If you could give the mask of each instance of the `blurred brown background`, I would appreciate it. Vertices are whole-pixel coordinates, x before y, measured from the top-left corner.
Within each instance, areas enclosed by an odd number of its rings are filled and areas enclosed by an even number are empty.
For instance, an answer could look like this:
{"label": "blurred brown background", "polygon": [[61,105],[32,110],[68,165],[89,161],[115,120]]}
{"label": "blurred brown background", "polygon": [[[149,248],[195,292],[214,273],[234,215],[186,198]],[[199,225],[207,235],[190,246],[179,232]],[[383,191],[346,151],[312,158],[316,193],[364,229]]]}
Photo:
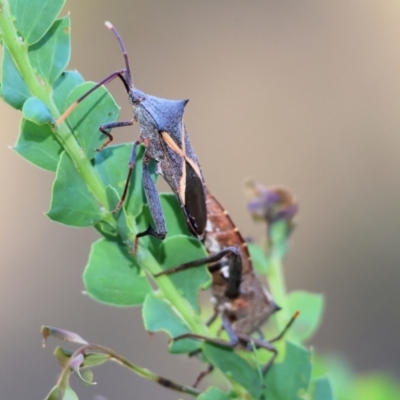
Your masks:
{"label": "blurred brown background", "polygon": [[[243,180],[250,176],[265,184],[284,184],[295,193],[300,203],[300,215],[285,268],[289,287],[326,293],[327,307],[324,322],[312,344],[320,352],[334,351],[345,354],[358,371],[386,369],[399,378],[400,328],[399,286],[400,280],[400,211],[400,3],[396,1],[375,2],[362,0],[318,1],[248,1],[232,0],[186,1],[68,0],[64,13],[71,12],[73,52],[70,67],[78,69],[86,79],[97,81],[124,64],[115,38],[103,25],[109,19],[119,30],[129,51],[135,84],[148,93],[168,98],[190,98],[186,118],[186,125],[200,161],[209,187],[227,208],[244,234],[259,238],[263,227],[254,225],[246,212],[242,188]],[[42,324],[51,324],[76,331],[89,340],[110,346],[139,364],[182,382],[191,383],[198,370],[197,362],[168,355],[165,335],[148,336],[143,330],[139,309],[115,309],[98,304],[83,296],[81,275],[95,232],[89,229],[72,229],[53,223],[43,214],[48,208],[53,174],[34,168],[7,147],[16,141],[20,115],[0,102],[1,136],[0,177],[3,190],[1,212],[0,327],[0,399],[42,399],[54,383],[59,370],[51,352],[57,343],[51,340],[45,350],[41,349],[39,329]],[[84,390],[75,379],[73,384],[83,399],[94,399],[98,393],[109,399],[175,399],[180,397],[111,364],[94,371],[98,386]],[[130,119],[130,110],[121,84],[115,82],[110,88],[123,108],[121,119]],[[132,141],[138,130],[119,132],[119,140]]]}

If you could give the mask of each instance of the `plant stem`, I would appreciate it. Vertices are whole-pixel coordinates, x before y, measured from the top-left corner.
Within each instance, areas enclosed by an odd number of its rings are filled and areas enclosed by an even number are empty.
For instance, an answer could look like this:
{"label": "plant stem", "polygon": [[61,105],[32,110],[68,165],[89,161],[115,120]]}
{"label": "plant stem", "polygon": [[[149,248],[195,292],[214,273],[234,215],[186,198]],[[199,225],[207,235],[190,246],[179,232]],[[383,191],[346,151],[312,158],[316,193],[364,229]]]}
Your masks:
{"label": "plant stem", "polygon": [[[156,284],[160,289],[164,296],[173,306],[185,322],[186,322],[193,332],[204,336],[208,336],[211,334],[199,316],[195,313],[190,305],[177,289],[167,275],[162,275],[154,280]],[[147,250],[145,259],[140,260],[141,263],[152,276],[161,272],[164,271],[152,255]]]}
{"label": "plant stem", "polygon": [[287,294],[285,281],[283,271],[282,260],[276,256],[272,256],[270,262],[270,269],[268,273],[268,279],[271,292],[274,299],[277,303],[282,309],[282,310],[275,314],[276,321],[279,331],[282,331],[286,325],[290,317],[288,307]]}
{"label": "plant stem", "polygon": [[[29,58],[27,45],[19,38],[12,19],[8,0],[0,0],[0,24],[4,37],[4,41],[15,63],[27,85],[32,95],[38,98],[46,104],[54,118],[58,119],[60,113],[55,104],[51,96],[51,90],[40,83],[35,74]],[[103,213],[102,219],[112,227],[117,229],[117,225],[114,217],[110,210],[105,187],[73,135],[66,123],[63,123],[52,132],[70,157],[78,171],[101,206]],[[157,280],[157,284],[165,296],[173,305],[193,331],[199,334],[207,335],[208,331],[199,317],[194,314],[190,306],[167,277],[161,277]],[[154,274],[162,271],[154,257],[147,251],[143,263],[146,269],[149,273]]]}
{"label": "plant stem", "polygon": [[[197,396],[201,393],[197,389],[185,385],[181,385],[168,379],[164,378],[153,373],[147,369],[139,366],[131,362],[124,357],[116,353],[112,350],[104,346],[95,344],[90,344],[81,347],[74,352],[71,356],[70,360],[72,360],[80,354],[86,355],[94,353],[100,353],[108,355],[112,361],[114,361],[130,369],[140,376],[155,382],[163,386],[179,392],[185,393],[193,396]],[[69,371],[69,364],[67,364],[62,372],[62,376],[66,373],[65,370]]]}
{"label": "plant stem", "polygon": [[[41,83],[37,78],[30,61],[28,53],[28,46],[18,36],[12,17],[8,0],[1,0],[0,5],[0,25],[3,35],[3,40],[32,95],[44,102],[47,106],[55,119],[61,115],[53,100],[51,94],[51,89]],[[116,229],[116,223],[109,206],[105,188],[90,162],[87,158],[67,125],[65,123],[52,130],[55,136],[71,159],[80,174],[99,203],[103,214],[102,219]]]}

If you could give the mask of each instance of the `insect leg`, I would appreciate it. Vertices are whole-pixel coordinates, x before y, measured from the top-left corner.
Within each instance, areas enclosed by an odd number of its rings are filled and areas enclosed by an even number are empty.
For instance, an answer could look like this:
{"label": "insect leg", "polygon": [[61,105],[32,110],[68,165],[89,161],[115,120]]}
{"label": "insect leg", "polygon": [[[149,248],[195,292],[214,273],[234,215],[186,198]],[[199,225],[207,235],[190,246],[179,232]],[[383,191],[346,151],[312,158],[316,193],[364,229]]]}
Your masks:
{"label": "insect leg", "polygon": [[279,340],[285,335],[287,331],[292,325],[301,312],[297,311],[296,311],[286,325],[282,331],[274,338],[268,341],[272,343]]}
{"label": "insect leg", "polygon": [[252,341],[256,348],[262,348],[269,351],[273,353],[272,358],[266,363],[262,369],[262,374],[264,375],[272,365],[278,354],[276,347],[272,343],[277,341],[281,339],[292,325],[298,316],[300,312],[296,311],[288,322],[285,327],[279,335],[274,338],[270,340],[265,340],[253,338],[247,335],[243,335],[239,334],[238,336],[241,341],[249,343]]}
{"label": "insect leg", "polygon": [[128,190],[130,180],[136,160],[136,150],[139,143],[140,142],[136,141],[133,144],[130,157],[128,175],[125,184],[123,192],[120,200],[117,205],[113,211],[113,213],[116,213],[122,206],[125,200]]}
{"label": "insect leg", "polygon": [[272,365],[276,358],[278,354],[278,351],[274,345],[269,341],[253,338],[252,337],[247,335],[239,334],[238,336],[240,340],[241,341],[247,343],[253,342],[255,347],[258,349],[258,348],[262,348],[273,353],[273,355],[269,361],[262,367],[262,374],[264,375]]}
{"label": "insect leg", "polygon": [[227,333],[229,337],[230,341],[228,341],[216,338],[213,338],[191,332],[186,333],[173,338],[173,342],[179,340],[186,338],[202,339],[207,342],[218,345],[224,347],[228,347],[232,348],[236,346],[239,341],[239,337],[234,331],[227,317],[223,315],[222,320],[223,327]]}
{"label": "insect leg", "polygon": [[106,84],[110,82],[116,78],[120,78],[123,83],[126,90],[129,94],[129,88],[128,83],[125,77],[126,70],[122,69],[114,72],[96,84],[89,90],[68,107],[68,108],[57,121],[57,125],[60,125],[76,107],[80,103],[93,92],[101,86]]}
{"label": "insect leg", "polygon": [[143,184],[148,206],[155,225],[155,230],[151,225],[144,231],[137,234],[135,242],[135,249],[137,246],[137,241],[139,237],[142,237],[147,235],[151,235],[161,240],[164,239],[167,232],[166,227],[165,221],[160,200],[156,187],[150,175],[148,168],[148,164],[149,160],[145,157],[143,160]]}
{"label": "insect leg", "polygon": [[[224,249],[220,252],[205,258],[200,259],[191,261],[183,264],[177,267],[170,268],[154,275],[156,277],[163,275],[168,275],[177,272],[185,270],[191,268],[196,267],[214,262],[220,261],[224,257],[234,253],[236,254],[238,251],[237,247],[231,246],[233,247],[228,247]],[[210,272],[214,272],[221,269],[221,265],[217,265],[208,268]]]}
{"label": "insect leg", "polygon": [[[229,299],[237,299],[240,295],[240,287],[242,279],[242,258],[238,247],[233,246],[224,250],[229,250],[228,259],[229,262],[228,267],[229,274],[227,280],[227,285],[225,291],[225,296]],[[210,272],[213,272],[213,266],[209,268]],[[217,265],[216,267],[221,267],[221,265]]]}
{"label": "insect leg", "polygon": [[110,129],[128,126],[134,125],[135,121],[133,118],[132,120],[128,121],[113,122],[107,123],[100,125],[99,129],[103,134],[107,136],[106,140],[100,147],[96,149],[96,151],[100,151],[104,149],[105,147],[109,145],[113,139],[113,137],[109,131]]}
{"label": "insect leg", "polygon": [[214,367],[212,364],[209,364],[206,370],[200,373],[195,382],[193,385],[194,388],[197,388],[203,378],[209,374],[213,371]]}

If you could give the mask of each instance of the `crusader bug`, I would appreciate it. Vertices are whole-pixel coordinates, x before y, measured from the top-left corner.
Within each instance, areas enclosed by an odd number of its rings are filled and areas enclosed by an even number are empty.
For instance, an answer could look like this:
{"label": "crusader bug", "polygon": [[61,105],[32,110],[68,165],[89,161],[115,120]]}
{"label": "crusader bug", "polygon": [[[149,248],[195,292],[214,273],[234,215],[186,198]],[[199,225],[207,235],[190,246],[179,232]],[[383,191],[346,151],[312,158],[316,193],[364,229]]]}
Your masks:
{"label": "crusader bug", "polygon": [[[185,338],[195,338],[226,347],[247,346],[252,342],[256,348],[262,348],[273,353],[272,358],[261,368],[264,375],[273,363],[278,353],[273,343],[281,339],[300,313],[295,313],[278,336],[268,341],[261,338],[255,338],[250,335],[254,333],[261,333],[260,327],[272,314],[280,310],[270,294],[253,272],[252,263],[246,242],[227,212],[212,194],[206,190],[208,219],[204,241],[209,257],[192,261],[164,271],[155,276],[173,273],[206,264],[212,275],[212,284],[211,288],[214,306],[214,313],[205,324],[210,325],[221,315],[222,327],[229,336],[229,342],[221,339],[207,337],[193,333],[188,333],[174,338],[175,341]],[[208,373],[212,371],[212,365],[208,370],[200,375],[194,386]]]}
{"label": "crusader bug", "polygon": [[117,78],[121,80],[128,94],[128,99],[133,108],[133,120],[112,122],[101,125],[99,129],[107,138],[98,151],[104,149],[113,139],[110,129],[134,125],[137,121],[140,126],[140,137],[133,143],[127,177],[122,195],[119,202],[114,210],[115,213],[122,207],[128,192],[129,183],[135,164],[137,146],[142,143],[145,147],[142,178],[144,190],[151,215],[155,225],[155,229],[151,225],[143,232],[138,233],[136,237],[151,235],[163,240],[166,234],[166,226],[158,193],[149,173],[149,162],[153,159],[156,163],[156,173],[162,175],[178,199],[186,220],[188,228],[192,234],[201,239],[204,235],[207,217],[204,182],[202,172],[186,131],[183,120],[184,108],[189,100],[168,100],[146,94],[135,87],[132,79],[127,51],[119,34],[110,22],[105,22],[106,27],[113,31],[120,45],[125,61],[125,68],[114,72],[95,85],[71,105],[58,120],[58,124],[62,123],[78,104],[101,86],[106,84]]}

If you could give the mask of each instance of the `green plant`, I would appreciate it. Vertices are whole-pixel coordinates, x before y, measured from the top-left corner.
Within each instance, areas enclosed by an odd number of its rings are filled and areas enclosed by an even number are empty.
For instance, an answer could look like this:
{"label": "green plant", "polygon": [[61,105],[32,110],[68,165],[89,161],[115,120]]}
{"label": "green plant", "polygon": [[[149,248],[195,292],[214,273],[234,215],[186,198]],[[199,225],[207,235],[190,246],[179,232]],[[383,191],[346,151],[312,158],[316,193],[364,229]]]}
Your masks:
{"label": "green plant", "polygon": [[[127,144],[109,147],[97,154],[95,150],[104,140],[97,126],[118,119],[119,109],[106,89],[102,88],[79,105],[63,124],[58,126],[56,121],[67,107],[94,83],[85,82],[78,72],[65,70],[70,57],[70,17],[56,19],[64,4],[64,0],[0,0],[0,38],[3,48],[1,96],[6,103],[23,112],[20,135],[14,149],[32,164],[56,173],[48,218],[73,227],[93,226],[102,237],[93,244],[83,278],[88,295],[95,300],[109,305],[129,307],[142,305],[144,325],[148,331],[166,331],[172,338],[187,332],[208,336],[213,334],[205,325],[197,299],[198,291],[210,283],[210,277],[205,267],[174,275],[151,278],[163,270],[207,255],[200,243],[189,235],[176,199],[171,194],[162,194],[161,198],[169,235],[162,242],[150,237],[141,238],[138,253],[132,254],[136,234],[145,229],[150,218],[141,183],[141,163],[143,148],[139,153],[127,200],[119,214],[111,213],[117,203],[124,185],[131,146]],[[203,394],[190,387],[177,385],[171,387],[205,400],[237,398],[296,399],[328,400],[334,398],[326,367],[322,361],[314,362],[310,351],[301,345],[312,336],[319,324],[323,309],[323,296],[299,291],[286,293],[281,263],[285,255],[289,233],[284,221],[280,220],[270,226],[271,245],[266,254],[260,246],[252,244],[250,248],[257,272],[267,275],[274,298],[284,308],[274,318],[266,337],[283,328],[293,311],[300,309],[301,315],[287,335],[287,340],[279,343],[279,358],[264,379],[260,374],[260,366],[271,355],[261,351],[239,352],[190,339],[170,343],[170,353],[189,353],[201,347],[201,360],[220,368],[232,386],[229,394],[210,386]],[[48,399],[77,399],[69,384],[69,375],[73,370],[84,382],[91,382],[92,376],[88,368],[113,359],[142,376],[170,387],[174,384],[134,364],[103,346],[91,344],[73,333],[44,326],[42,333],[82,345],[74,354],[57,347],[55,354],[63,368],[60,379],[49,394]],[[150,279],[158,287],[152,290]],[[184,248],[185,252],[175,250]]]}

